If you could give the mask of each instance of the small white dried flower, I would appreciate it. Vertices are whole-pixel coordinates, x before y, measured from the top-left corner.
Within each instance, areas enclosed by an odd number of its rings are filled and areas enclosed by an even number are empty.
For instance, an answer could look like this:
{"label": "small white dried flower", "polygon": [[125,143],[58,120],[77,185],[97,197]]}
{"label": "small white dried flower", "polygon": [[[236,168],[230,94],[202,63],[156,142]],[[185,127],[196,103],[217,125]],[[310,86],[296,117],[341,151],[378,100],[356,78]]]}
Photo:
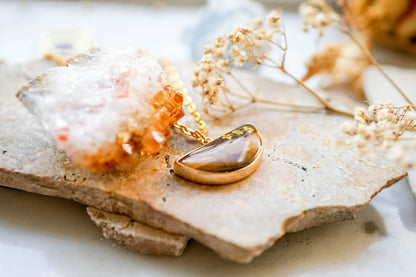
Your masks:
{"label": "small white dried flower", "polygon": [[243,35],[240,31],[236,31],[238,30],[237,28],[232,31],[232,32],[227,35],[228,38],[231,43],[238,43],[243,39]]}
{"label": "small white dried flower", "polygon": [[369,117],[367,111],[368,110],[364,110],[366,109],[360,107],[360,108],[355,109],[354,114],[354,118],[357,122],[364,123],[371,119]]}
{"label": "small white dried flower", "polygon": [[[374,147],[382,146],[381,150],[385,153],[386,158],[406,168],[413,166],[412,158],[412,154],[416,149],[416,138],[408,137],[402,137],[416,131],[416,126],[415,122],[416,116],[416,112],[411,105],[406,105],[398,107],[394,106],[391,101],[368,106],[367,110],[360,108],[356,109],[354,116],[355,121],[354,124],[346,123],[342,125],[343,132],[353,137],[352,143],[361,154],[366,154]],[[413,144],[413,148],[408,146]],[[404,149],[405,143],[407,143]]]}
{"label": "small white dried flower", "polygon": [[259,31],[262,32],[263,36],[264,39],[268,41],[271,41],[273,39],[274,33],[273,31],[267,28],[264,28]]}
{"label": "small white dried flower", "polygon": [[209,44],[205,46],[205,54],[212,54],[214,57],[219,58],[224,56],[228,45],[227,41],[223,36],[219,36],[217,37],[216,38],[214,44]]}
{"label": "small white dried flower", "polygon": [[238,45],[233,45],[230,50],[230,54],[233,58],[234,64],[237,66],[241,66],[248,61],[248,56],[246,52]]}
{"label": "small white dried flower", "polygon": [[252,28],[256,30],[256,29],[260,28],[263,24],[263,22],[261,18],[255,18],[252,22]]}
{"label": "small white dried flower", "polygon": [[224,81],[220,69],[229,65],[229,60],[224,60],[220,62],[216,60],[216,56],[211,53],[208,53],[203,56],[196,69],[194,73],[195,77],[193,84],[193,86],[200,86],[202,91],[201,90],[202,97],[212,104],[221,102],[218,95],[222,88]]}
{"label": "small white dried flower", "polygon": [[310,27],[319,29],[322,36],[324,27],[326,27],[334,25],[340,22],[340,17],[325,0],[309,0],[303,3],[299,7],[299,12],[302,16],[303,30],[307,31]]}
{"label": "small white dried flower", "polygon": [[276,9],[270,11],[267,16],[267,21],[268,25],[276,29],[278,29],[280,27],[279,25],[281,17],[281,11]]}

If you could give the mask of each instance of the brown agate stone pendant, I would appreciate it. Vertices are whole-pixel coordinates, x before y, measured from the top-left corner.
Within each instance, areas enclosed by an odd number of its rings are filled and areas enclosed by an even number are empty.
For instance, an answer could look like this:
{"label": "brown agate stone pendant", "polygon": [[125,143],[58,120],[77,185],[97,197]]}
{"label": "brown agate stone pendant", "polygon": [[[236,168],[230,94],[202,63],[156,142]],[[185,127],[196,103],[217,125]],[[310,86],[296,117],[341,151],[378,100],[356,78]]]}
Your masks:
{"label": "brown agate stone pendant", "polygon": [[252,124],[245,124],[206,144],[184,155],[175,161],[174,168],[174,172],[185,179],[198,183],[206,185],[222,185],[238,181],[247,177],[253,173],[258,167],[261,161],[263,150],[262,140],[260,135]]}

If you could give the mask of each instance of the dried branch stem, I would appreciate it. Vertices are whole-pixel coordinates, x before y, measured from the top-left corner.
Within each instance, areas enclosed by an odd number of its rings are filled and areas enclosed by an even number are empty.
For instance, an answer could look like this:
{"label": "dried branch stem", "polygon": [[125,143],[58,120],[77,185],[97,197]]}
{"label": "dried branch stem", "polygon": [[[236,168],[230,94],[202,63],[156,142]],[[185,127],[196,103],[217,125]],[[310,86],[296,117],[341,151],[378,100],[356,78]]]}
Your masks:
{"label": "dried branch stem", "polygon": [[342,26],[338,26],[342,33],[346,35],[360,48],[370,61],[379,71],[393,86],[409,104],[413,106],[412,102],[400,88],[383,69],[374,57],[370,50],[354,35],[349,31],[347,27],[340,25]]}
{"label": "dried branch stem", "polygon": [[274,105],[283,106],[289,107],[297,109],[304,109],[317,110],[321,110],[325,107],[312,106],[304,105],[299,105],[295,104],[278,102],[274,101],[259,99],[255,98],[253,102],[257,103],[261,103]]}
{"label": "dried branch stem", "polygon": [[327,100],[322,97],[317,93],[306,85],[303,81],[295,76],[289,72],[283,67],[279,69],[281,69],[283,73],[284,73],[295,81],[296,81],[298,85],[302,86],[304,88],[310,93],[320,102],[324,105],[326,109],[340,114],[346,116],[353,118],[354,116],[353,114],[345,111],[340,110],[332,106]]}
{"label": "dried branch stem", "polygon": [[[260,103],[273,105],[278,106],[289,107],[297,109],[319,110],[325,109],[325,107],[323,106],[315,106],[303,105],[280,102],[269,100],[258,98],[255,96],[248,96],[239,94],[232,91],[227,91],[228,94],[244,99],[249,100],[249,104],[256,103]],[[236,109],[240,108],[240,106],[236,108]]]}

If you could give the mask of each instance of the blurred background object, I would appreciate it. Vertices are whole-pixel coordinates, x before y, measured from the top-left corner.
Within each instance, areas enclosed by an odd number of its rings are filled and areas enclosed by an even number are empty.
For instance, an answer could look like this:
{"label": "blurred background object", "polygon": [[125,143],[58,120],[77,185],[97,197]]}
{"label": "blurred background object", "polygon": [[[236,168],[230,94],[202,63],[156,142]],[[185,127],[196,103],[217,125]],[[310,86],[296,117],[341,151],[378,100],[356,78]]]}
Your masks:
{"label": "blurred background object", "polygon": [[93,41],[89,34],[81,30],[59,29],[54,29],[45,33],[42,39],[41,37],[40,55],[43,56],[47,54],[50,54],[64,57],[66,59],[77,55],[86,51],[93,46]]}
{"label": "blurred background object", "polygon": [[57,51],[65,52],[65,56],[69,56],[78,51],[83,51],[87,45],[96,45],[108,47],[123,48],[129,46],[138,46],[150,50],[156,56],[168,56],[172,61],[198,59],[202,53],[204,44],[219,32],[225,32],[238,22],[249,22],[253,17],[263,15],[267,8],[283,7],[295,10],[300,0],[266,0],[262,1],[246,0],[211,0],[207,1],[199,0],[177,0],[155,1],[146,0],[92,1],[0,1],[0,52],[0,60],[21,63],[38,58],[52,47]]}
{"label": "blurred background object", "polygon": [[208,0],[206,5],[201,10],[201,15],[196,23],[186,34],[186,40],[191,47],[192,54],[192,58],[196,60],[200,59],[204,52],[204,46],[207,44],[212,42],[217,36],[221,34],[225,35],[231,31],[232,27],[238,24],[249,24],[255,17],[263,17],[266,13],[266,8],[258,2],[250,0],[230,0],[226,1],[222,0]]}
{"label": "blurred background object", "polygon": [[405,51],[411,53],[416,54],[416,0],[349,0],[344,2],[343,10],[347,21],[351,27],[367,35],[370,39],[390,47]]}

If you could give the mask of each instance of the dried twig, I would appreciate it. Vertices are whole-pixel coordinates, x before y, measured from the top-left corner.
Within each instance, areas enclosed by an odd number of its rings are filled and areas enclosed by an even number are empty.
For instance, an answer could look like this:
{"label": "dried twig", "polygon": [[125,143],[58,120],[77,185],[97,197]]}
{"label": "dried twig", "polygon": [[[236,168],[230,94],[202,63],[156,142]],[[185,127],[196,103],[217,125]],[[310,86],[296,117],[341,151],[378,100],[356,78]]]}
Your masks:
{"label": "dried twig", "polygon": [[[280,16],[281,12],[277,10],[272,10],[264,21],[256,18],[250,26],[237,25],[233,30],[226,38],[222,36],[218,36],[213,44],[206,46],[205,54],[198,64],[195,74],[194,86],[199,86],[202,90],[202,95],[204,102],[204,111],[209,115],[216,117],[222,116],[230,113],[254,103],[261,103],[284,106],[299,109],[310,109],[312,106],[306,106],[287,103],[282,103],[256,98],[232,72],[230,65],[241,66],[245,64],[250,64],[255,68],[261,66],[271,67],[288,76],[318,100],[323,106],[312,107],[313,109],[324,109],[338,113],[342,115],[353,117],[352,113],[337,109],[324,98],[298,78],[293,74],[287,71],[285,66],[286,56],[288,50],[286,33],[283,21]],[[241,90],[241,92],[232,91],[225,83],[228,76]],[[274,48],[280,51],[280,59],[276,59],[268,54],[269,50]],[[246,100],[243,104],[235,105],[231,99],[242,100]]]}
{"label": "dried twig", "polygon": [[[326,0],[309,0],[299,5],[299,11],[302,16],[304,28],[303,26],[304,31],[307,31],[310,27],[319,29],[321,35],[323,35],[325,28],[332,26],[338,29],[360,48],[364,55],[379,71],[392,85],[410,105],[414,105],[411,101],[394,81],[384,70],[374,57],[369,48],[368,44],[364,43],[350,30],[355,28],[354,27],[350,28],[342,15],[337,13],[327,2]],[[347,6],[344,0],[335,1],[342,7]]]}

